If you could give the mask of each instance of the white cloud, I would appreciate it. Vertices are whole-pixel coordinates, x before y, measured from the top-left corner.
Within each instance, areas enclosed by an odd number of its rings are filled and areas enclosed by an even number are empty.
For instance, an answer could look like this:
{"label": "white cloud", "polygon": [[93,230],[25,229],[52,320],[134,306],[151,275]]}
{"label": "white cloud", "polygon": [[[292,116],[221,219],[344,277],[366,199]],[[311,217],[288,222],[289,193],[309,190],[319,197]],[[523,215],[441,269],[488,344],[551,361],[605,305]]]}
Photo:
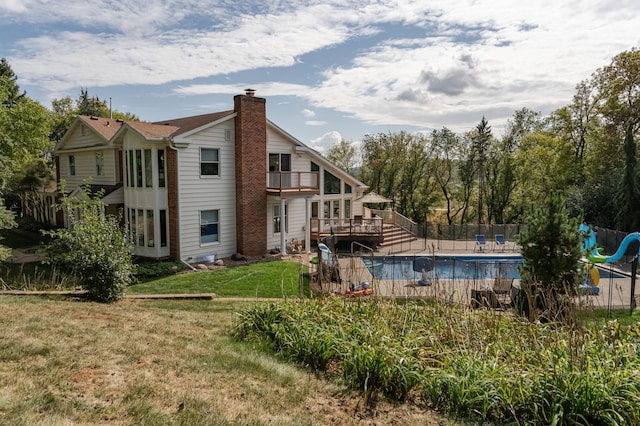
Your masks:
{"label": "white cloud", "polygon": [[342,138],[341,134],[337,131],[333,131],[326,133],[317,139],[313,139],[310,143],[310,147],[325,155],[329,148],[336,143],[341,142]]}
{"label": "white cloud", "polygon": [[328,124],[328,123],[324,121],[312,120],[304,121],[306,122],[304,123],[310,126],[322,126]]}
{"label": "white cloud", "polygon": [[15,13],[25,13],[28,9],[28,0],[0,0],[0,10],[4,9],[5,11]]}
{"label": "white cloud", "polygon": [[[57,94],[83,86],[91,88],[140,84],[149,88],[170,83],[178,86],[172,92],[181,96],[242,93],[248,86],[257,90],[257,96],[294,96],[311,104],[301,106],[303,118],[315,118],[314,108],[326,108],[369,124],[439,128],[445,125],[456,131],[467,131],[485,115],[495,129],[522,106],[545,113],[570,102],[576,84],[610,61],[611,57],[640,43],[640,16],[637,12],[637,0],[607,0],[514,2],[510,0],[432,0],[423,3],[412,0],[379,1],[357,0],[277,0],[270,2],[237,2],[229,0],[150,0],[143,2],[124,2],[112,0],[0,0],[4,23],[25,25],[30,36],[0,47],[20,79],[21,85],[33,85]],[[260,78],[250,84],[211,84],[211,76],[219,76],[217,82],[236,73],[261,69]],[[338,46],[341,50],[355,46],[348,56],[321,62],[327,49]],[[304,64],[306,73],[316,72],[303,81],[296,72]],[[324,125],[320,120],[308,120],[306,125]],[[251,81],[244,72],[238,80]],[[323,136],[317,143],[324,150]]]}

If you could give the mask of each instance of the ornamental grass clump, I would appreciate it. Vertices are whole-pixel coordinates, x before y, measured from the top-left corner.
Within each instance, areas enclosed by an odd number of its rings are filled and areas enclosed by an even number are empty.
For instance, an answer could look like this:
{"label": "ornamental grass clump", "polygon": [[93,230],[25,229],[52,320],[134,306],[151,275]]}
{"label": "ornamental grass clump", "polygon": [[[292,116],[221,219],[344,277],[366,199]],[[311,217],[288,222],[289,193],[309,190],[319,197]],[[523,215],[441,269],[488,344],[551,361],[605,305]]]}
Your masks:
{"label": "ornamental grass clump", "polygon": [[432,303],[399,303],[377,300],[348,300],[331,297],[317,300],[301,300],[259,305],[247,309],[238,316],[235,331],[237,337],[265,339],[274,350],[331,378],[340,377],[342,383],[361,392],[366,403],[373,407],[380,396],[430,407],[446,413],[473,420],[527,424],[640,424],[640,326],[623,327],[613,321],[602,327],[584,328],[535,323],[509,312],[482,311]]}

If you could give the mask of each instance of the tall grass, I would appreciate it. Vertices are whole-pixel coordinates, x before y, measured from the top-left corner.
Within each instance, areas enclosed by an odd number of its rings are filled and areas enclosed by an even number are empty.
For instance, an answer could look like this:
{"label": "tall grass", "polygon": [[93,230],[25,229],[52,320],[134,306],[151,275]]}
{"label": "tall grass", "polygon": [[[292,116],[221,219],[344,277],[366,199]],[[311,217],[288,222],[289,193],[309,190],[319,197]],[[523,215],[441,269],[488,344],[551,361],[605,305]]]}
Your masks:
{"label": "tall grass", "polygon": [[533,324],[509,313],[486,311],[475,311],[439,304],[409,303],[401,305],[393,302],[328,298],[319,300],[300,300],[254,306],[239,313],[234,330],[238,338],[266,340],[272,349],[320,373],[339,376],[345,384],[361,391],[367,404],[375,404],[380,394],[398,400],[407,400],[465,418],[525,424],[640,424],[640,328],[639,324],[623,326],[613,320],[604,326],[578,327],[561,327],[556,324]]}

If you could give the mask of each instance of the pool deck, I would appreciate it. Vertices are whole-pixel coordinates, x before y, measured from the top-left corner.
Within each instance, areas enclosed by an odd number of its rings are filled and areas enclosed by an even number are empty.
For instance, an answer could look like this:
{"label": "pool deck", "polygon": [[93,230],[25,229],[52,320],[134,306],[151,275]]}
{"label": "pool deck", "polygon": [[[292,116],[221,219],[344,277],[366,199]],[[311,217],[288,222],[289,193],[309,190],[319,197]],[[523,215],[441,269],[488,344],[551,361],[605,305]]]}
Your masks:
{"label": "pool deck", "polygon": [[[387,298],[433,298],[459,304],[471,304],[471,291],[491,287],[494,280],[433,280],[431,286],[421,286],[416,282],[419,278],[402,280],[374,280],[371,274],[360,257],[339,257],[342,282],[342,288],[335,288],[335,292],[344,293],[349,287],[350,283],[370,282],[375,290],[375,296]],[[440,257],[451,255],[455,256],[520,257],[519,247],[508,241],[506,250],[496,250],[489,242],[483,251],[474,250],[476,242],[417,240],[410,243],[405,243],[383,248],[372,254],[376,256],[431,256],[436,255]],[[601,278],[599,285],[600,295],[580,296],[580,303],[591,307],[622,309],[630,307],[631,295],[631,281],[627,264],[608,265],[599,266],[627,276],[623,278]],[[636,303],[640,304],[640,282],[636,290]],[[519,280],[514,280],[514,286],[519,287]]]}

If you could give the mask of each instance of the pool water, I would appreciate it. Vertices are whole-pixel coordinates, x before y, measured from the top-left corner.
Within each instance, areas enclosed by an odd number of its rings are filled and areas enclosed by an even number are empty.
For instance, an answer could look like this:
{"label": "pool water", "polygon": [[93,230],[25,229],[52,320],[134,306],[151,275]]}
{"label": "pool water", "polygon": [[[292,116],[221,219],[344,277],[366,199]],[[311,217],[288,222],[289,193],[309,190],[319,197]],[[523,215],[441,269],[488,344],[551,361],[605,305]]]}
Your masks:
{"label": "pool water", "polygon": [[522,265],[522,257],[486,256],[443,256],[429,257],[399,256],[373,257],[373,264],[371,258],[362,258],[368,269],[376,279],[393,280],[419,280],[422,276],[423,269],[428,279],[463,280],[473,280],[492,279],[496,277],[503,277],[519,279],[518,267]]}
{"label": "pool water", "polygon": [[[521,256],[467,256],[438,256],[434,257],[418,256],[382,256],[373,258],[369,257],[362,258],[369,271],[376,279],[393,280],[421,280],[423,269],[428,280],[440,279],[447,280],[480,280],[501,277],[520,279],[519,268],[523,262]],[[624,276],[608,269],[599,267],[601,280],[611,278],[625,278]]]}

